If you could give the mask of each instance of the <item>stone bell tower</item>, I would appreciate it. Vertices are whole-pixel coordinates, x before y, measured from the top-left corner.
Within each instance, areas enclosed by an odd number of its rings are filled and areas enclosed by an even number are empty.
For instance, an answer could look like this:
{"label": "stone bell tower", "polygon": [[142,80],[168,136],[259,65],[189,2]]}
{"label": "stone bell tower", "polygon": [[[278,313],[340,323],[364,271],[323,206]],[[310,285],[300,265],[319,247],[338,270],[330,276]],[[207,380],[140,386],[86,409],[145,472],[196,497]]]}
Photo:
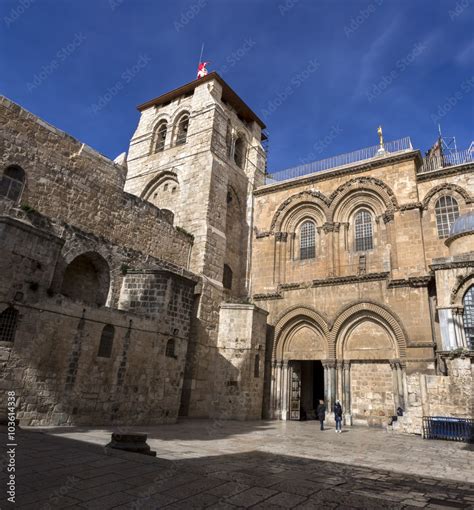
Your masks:
{"label": "stone bell tower", "polygon": [[194,242],[188,269],[202,276],[201,294],[196,297],[195,308],[196,318],[193,323],[184,383],[181,414],[193,416],[209,416],[213,390],[220,304],[225,300],[248,296],[253,203],[252,190],[264,183],[266,156],[262,146],[264,124],[223,80],[216,72],[203,77],[138,106],[141,115],[137,129],[131,141],[128,157],[128,172],[125,190],[173,213],[175,226],[182,228],[194,237]]}

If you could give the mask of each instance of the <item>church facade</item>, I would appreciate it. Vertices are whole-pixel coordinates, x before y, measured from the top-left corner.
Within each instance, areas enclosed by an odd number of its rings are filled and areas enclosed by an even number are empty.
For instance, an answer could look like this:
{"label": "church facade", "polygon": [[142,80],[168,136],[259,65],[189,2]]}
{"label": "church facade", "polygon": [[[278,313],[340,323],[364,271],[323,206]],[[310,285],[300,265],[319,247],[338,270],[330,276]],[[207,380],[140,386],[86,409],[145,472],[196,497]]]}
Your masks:
{"label": "church facade", "polygon": [[282,175],[267,175],[264,123],[215,72],[138,106],[141,115],[127,154],[111,161],[4,98],[0,102],[2,179],[1,188],[0,376],[2,389],[16,391],[18,417],[27,424],[143,424],[173,422],[179,416],[231,419],[310,419],[320,398],[331,408],[337,398],[342,402],[346,424],[386,425],[400,406],[406,413],[396,426],[403,431],[420,432],[422,415],[473,416],[474,297],[474,157],[449,161],[438,151],[425,158],[406,140],[357,157],[336,160],[325,168],[310,165]]}

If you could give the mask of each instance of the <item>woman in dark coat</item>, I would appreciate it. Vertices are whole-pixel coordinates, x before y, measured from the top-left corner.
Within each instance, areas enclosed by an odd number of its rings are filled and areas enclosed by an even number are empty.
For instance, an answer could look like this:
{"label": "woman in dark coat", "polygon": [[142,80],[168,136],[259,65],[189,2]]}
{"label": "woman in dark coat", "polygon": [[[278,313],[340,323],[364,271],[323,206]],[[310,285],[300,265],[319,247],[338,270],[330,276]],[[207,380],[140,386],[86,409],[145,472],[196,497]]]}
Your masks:
{"label": "woman in dark coat", "polygon": [[319,400],[319,405],[317,406],[317,410],[316,410],[318,418],[320,422],[320,430],[324,430],[324,423],[325,417],[326,407],[323,400]]}
{"label": "woman in dark coat", "polygon": [[336,402],[334,405],[334,411],[336,427],[335,431],[341,433],[342,417],[343,413],[342,410],[342,406],[339,400],[336,400]]}

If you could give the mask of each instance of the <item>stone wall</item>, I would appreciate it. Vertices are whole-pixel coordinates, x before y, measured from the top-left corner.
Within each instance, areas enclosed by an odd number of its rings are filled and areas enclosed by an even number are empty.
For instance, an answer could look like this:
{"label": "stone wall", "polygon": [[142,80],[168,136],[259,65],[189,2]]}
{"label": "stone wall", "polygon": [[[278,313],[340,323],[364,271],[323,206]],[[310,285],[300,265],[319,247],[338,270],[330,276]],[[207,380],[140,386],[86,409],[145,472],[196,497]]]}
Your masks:
{"label": "stone wall", "polygon": [[360,363],[351,363],[351,401],[352,419],[355,424],[362,422],[371,425],[379,425],[386,424],[388,420],[394,413],[394,399],[392,377],[392,371],[389,363],[372,363],[368,364]]}
{"label": "stone wall", "polygon": [[194,287],[199,279],[187,271],[193,237],[173,227],[173,214],[123,191],[127,168],[114,163],[6,99],[0,98],[0,155],[3,167],[19,164],[26,172],[26,183],[19,203],[0,199],[0,273],[0,313],[16,314],[12,337],[0,345],[0,386],[4,396],[6,390],[15,390],[18,398],[17,414],[23,424],[142,424],[174,422],[179,410],[194,301]]}
{"label": "stone wall", "polygon": [[[174,223],[193,235],[194,241],[188,268],[204,277],[195,302],[196,317],[192,324],[181,411],[183,415],[204,417],[209,415],[214,387],[214,373],[219,355],[217,349],[219,306],[224,300],[248,295],[248,258],[253,210],[251,191],[264,180],[265,160],[261,140],[261,126],[256,122],[244,117],[226,99],[229,89],[221,80],[210,76],[187,88],[186,93],[170,92],[166,100],[140,107],[141,117],[130,144],[126,190],[174,213]],[[232,143],[238,135],[244,136],[248,144],[243,169],[233,160]],[[176,144],[176,124],[184,113],[189,114],[189,123],[185,144]],[[163,150],[156,151],[155,139],[157,126],[164,122],[169,123]],[[228,265],[233,273],[231,289],[223,289],[224,265]]]}
{"label": "stone wall", "polygon": [[[15,266],[14,279],[2,284],[0,298],[0,313],[10,306],[19,314],[13,341],[0,342],[0,387],[4,396],[9,389],[17,392],[17,416],[23,424],[43,425],[76,424],[125,424],[173,422],[177,416],[180,402],[193,300],[193,288],[197,279],[191,275],[177,274],[164,269],[144,271],[142,278],[147,280],[147,285],[127,284],[127,275],[120,299],[122,311],[70,299],[55,291],[52,282],[58,270],[58,263],[72,246],[53,235],[17,218],[5,217],[0,219],[0,272],[5,275]],[[99,356],[101,337],[106,326],[113,327],[112,349],[108,356]],[[169,340],[174,344],[174,355],[165,355]]]}
{"label": "stone wall", "polygon": [[221,306],[219,318],[219,332],[216,357],[216,366],[214,374],[214,383],[213,400],[210,414],[212,418],[221,419],[253,420],[262,418],[265,354],[266,312],[252,305],[226,303]]}
{"label": "stone wall", "polygon": [[187,267],[192,244],[191,238],[173,227],[170,215],[149,203],[123,191],[127,171],[125,167],[119,166],[65,133],[51,126],[4,97],[0,97],[0,159],[3,169],[9,165],[18,165],[26,172],[26,184],[20,203],[47,217],[64,223],[127,248],[144,252],[151,256],[169,261],[179,266]]}
{"label": "stone wall", "polygon": [[405,414],[394,425],[394,430],[398,432],[422,434],[422,416],[438,416],[468,418],[472,419],[474,415],[474,365],[472,356],[467,356],[463,358],[446,359],[447,375],[437,375],[413,374],[407,377],[408,397],[408,405],[405,410]]}

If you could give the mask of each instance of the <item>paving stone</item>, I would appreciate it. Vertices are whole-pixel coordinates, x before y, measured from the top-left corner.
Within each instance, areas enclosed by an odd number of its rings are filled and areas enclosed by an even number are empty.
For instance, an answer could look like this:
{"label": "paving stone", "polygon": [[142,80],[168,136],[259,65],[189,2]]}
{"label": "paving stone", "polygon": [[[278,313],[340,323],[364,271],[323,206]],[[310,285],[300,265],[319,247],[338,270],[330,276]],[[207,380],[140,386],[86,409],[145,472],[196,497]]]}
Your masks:
{"label": "paving stone", "polygon": [[227,499],[227,503],[228,502],[237,506],[242,506],[247,508],[256,504],[276,494],[278,492],[273,490],[265,488],[257,487],[251,487],[251,488]]}
{"label": "paving stone", "polygon": [[285,508],[287,509],[292,508],[308,499],[304,496],[301,496],[285,492],[281,492],[265,500],[261,503],[252,508],[259,509],[265,509],[274,507],[277,508]]}
{"label": "paving stone", "polygon": [[[17,491],[19,508],[39,510],[43,507],[48,510],[53,497],[58,497],[58,490],[70,479],[76,480],[53,508],[118,508],[132,510],[156,509],[168,506],[176,509],[199,508],[231,509],[241,507],[270,508],[310,508],[346,510],[379,510],[429,508],[474,508],[474,485],[460,480],[430,478],[434,471],[438,473],[444,459],[454,466],[455,454],[464,451],[450,444],[442,446],[419,439],[412,443],[406,465],[416,475],[316,459],[332,448],[331,443],[313,448],[314,437],[301,437],[300,441],[305,447],[304,454],[313,457],[301,457],[294,453],[300,445],[284,434],[278,439],[280,453],[266,450],[278,436],[267,431],[265,443],[255,437],[247,424],[226,423],[228,437],[218,443],[228,453],[219,453],[212,441],[199,440],[199,427],[206,422],[196,421],[192,428],[188,424],[159,428],[169,451],[176,451],[176,461],[171,462],[158,458],[145,463],[135,454],[108,456],[102,447],[82,442],[73,449],[64,447],[65,454],[72,452],[74,461],[60,468],[48,461],[50,450],[60,454],[61,450],[70,440],[43,433],[39,442],[37,432],[23,431],[22,458],[26,461],[34,459],[34,468],[19,466]],[[387,437],[374,430],[369,434],[356,429],[353,436],[367,449],[366,462],[383,450],[390,459],[393,444],[384,445],[380,440]],[[464,462],[464,478],[471,476],[469,459],[461,456],[458,462]],[[275,423],[275,432],[282,434],[281,424]],[[343,452],[331,454],[338,460]],[[449,475],[457,477],[458,473],[455,468]],[[182,433],[183,437],[173,441],[173,437]],[[87,463],[81,456],[82,446]]]}
{"label": "paving stone", "polygon": [[87,501],[81,504],[81,507],[90,510],[106,510],[117,507],[119,505],[123,504],[130,503],[136,499],[132,495],[121,492],[118,492],[99,497],[93,500]]}
{"label": "paving stone", "polygon": [[244,491],[250,488],[248,485],[234,482],[227,482],[207,490],[206,492],[221,497],[229,497]]}

